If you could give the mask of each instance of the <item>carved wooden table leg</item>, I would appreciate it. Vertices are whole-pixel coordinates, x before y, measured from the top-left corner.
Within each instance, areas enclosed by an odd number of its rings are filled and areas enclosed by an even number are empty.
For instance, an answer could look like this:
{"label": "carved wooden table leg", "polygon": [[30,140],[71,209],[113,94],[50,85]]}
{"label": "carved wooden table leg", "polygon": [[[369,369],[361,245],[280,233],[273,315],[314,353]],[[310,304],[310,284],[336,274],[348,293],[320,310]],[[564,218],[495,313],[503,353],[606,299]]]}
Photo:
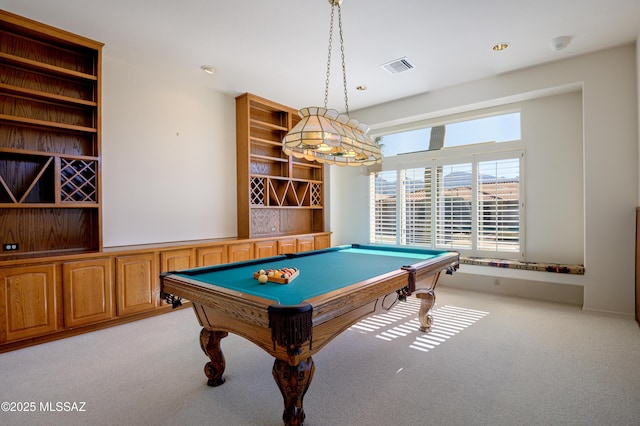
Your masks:
{"label": "carved wooden table leg", "polygon": [[313,376],[315,368],[312,358],[310,357],[305,360],[300,361],[298,365],[292,366],[286,362],[276,358],[272,372],[274,378],[281,392],[284,399],[284,405],[283,420],[286,425],[296,426],[304,423],[305,415],[303,408],[303,398],[309,386]]}
{"label": "carved wooden table leg", "polygon": [[435,303],[435,293],[432,289],[427,291],[424,291],[415,293],[416,297],[421,300],[421,304],[418,316],[420,323],[420,331],[425,332],[430,332],[433,319],[429,312]]}
{"label": "carved wooden table leg", "polygon": [[204,371],[208,379],[207,385],[215,387],[221,385],[225,382],[223,375],[226,364],[225,359],[220,347],[220,342],[222,338],[227,337],[228,333],[227,332],[210,330],[203,328],[200,334],[200,345],[202,349],[211,361],[205,364]]}

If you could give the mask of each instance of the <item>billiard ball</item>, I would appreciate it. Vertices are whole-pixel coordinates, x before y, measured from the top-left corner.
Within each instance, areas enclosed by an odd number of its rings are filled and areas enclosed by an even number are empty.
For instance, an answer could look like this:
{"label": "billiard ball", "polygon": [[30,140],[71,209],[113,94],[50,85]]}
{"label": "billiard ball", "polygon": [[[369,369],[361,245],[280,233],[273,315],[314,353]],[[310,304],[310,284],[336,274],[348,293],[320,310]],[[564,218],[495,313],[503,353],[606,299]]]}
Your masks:
{"label": "billiard ball", "polygon": [[268,278],[266,274],[260,274],[258,277],[258,279],[259,283],[264,284],[268,281]]}

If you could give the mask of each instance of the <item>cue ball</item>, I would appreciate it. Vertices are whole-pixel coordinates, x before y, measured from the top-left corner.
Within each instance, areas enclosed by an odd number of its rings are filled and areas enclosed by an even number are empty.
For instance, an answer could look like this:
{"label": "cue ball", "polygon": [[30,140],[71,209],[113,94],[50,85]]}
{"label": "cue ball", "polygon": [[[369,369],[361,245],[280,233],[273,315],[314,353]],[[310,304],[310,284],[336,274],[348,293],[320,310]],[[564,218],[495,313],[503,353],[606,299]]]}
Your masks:
{"label": "cue ball", "polygon": [[259,283],[264,284],[268,281],[268,279],[267,275],[263,274],[260,274],[258,278]]}

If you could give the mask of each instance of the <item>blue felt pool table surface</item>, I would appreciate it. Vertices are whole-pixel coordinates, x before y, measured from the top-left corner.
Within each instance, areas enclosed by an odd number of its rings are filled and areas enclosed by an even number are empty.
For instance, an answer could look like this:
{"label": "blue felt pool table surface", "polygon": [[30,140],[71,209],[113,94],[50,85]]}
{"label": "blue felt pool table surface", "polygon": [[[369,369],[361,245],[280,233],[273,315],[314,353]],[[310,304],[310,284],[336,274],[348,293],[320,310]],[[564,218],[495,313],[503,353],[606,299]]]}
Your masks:
{"label": "blue felt pool table surface", "polygon": [[[198,281],[202,285],[212,285],[271,300],[279,305],[294,305],[311,298],[369,279],[421,262],[446,254],[446,251],[432,250],[402,247],[350,245],[311,252],[277,256],[253,261],[241,262],[177,272],[175,275]],[[295,267],[300,271],[299,275],[288,284],[269,282],[262,284],[252,275],[262,269],[281,269],[285,267]]]}

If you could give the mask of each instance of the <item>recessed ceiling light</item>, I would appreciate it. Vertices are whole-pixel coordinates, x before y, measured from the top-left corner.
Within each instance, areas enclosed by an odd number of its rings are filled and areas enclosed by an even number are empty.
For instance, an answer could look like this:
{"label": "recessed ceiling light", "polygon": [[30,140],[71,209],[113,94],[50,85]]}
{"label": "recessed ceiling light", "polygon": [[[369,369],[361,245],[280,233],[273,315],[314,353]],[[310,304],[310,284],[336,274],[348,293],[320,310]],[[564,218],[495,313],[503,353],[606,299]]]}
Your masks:
{"label": "recessed ceiling light", "polygon": [[216,69],[214,66],[210,65],[202,65],[201,68],[203,71],[209,74],[215,74],[216,70]]}
{"label": "recessed ceiling light", "polygon": [[492,50],[497,52],[506,50],[509,46],[509,43],[505,42],[499,42],[501,43],[496,43],[492,48]]}

